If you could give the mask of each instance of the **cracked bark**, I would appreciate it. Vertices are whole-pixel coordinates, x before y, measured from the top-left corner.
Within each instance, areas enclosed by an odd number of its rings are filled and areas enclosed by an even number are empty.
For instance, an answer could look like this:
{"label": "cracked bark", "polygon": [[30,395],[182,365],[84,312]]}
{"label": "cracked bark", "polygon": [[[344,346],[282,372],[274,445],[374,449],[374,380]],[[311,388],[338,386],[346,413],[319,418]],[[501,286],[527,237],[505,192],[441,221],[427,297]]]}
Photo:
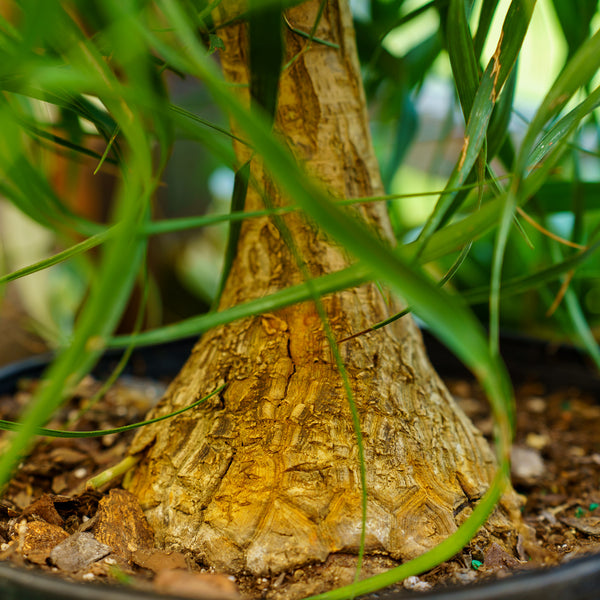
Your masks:
{"label": "cracked bark", "polygon": [[[163,414],[188,404],[225,382],[229,384],[219,397],[176,418],[141,430],[130,449],[145,454],[128,488],[138,496],[159,543],[190,551],[197,559],[230,573],[272,574],[323,560],[335,552],[357,553],[361,527],[361,496],[357,450],[348,403],[313,303],[303,304],[229,324],[204,335],[154,414]],[[408,560],[444,540],[470,513],[471,502],[483,495],[495,471],[489,446],[455,404],[425,356],[419,332],[408,317],[385,328],[342,344],[341,350],[355,396],[365,443],[368,488],[367,553],[384,554],[398,561]],[[325,183],[336,197],[360,197],[383,192],[371,143],[357,63],[351,19],[346,3],[330,0],[315,35],[339,43],[340,51],[316,43],[282,75],[276,126],[307,170]],[[219,307],[223,308],[264,295],[303,280],[273,221],[264,217],[243,223],[237,254]],[[323,300],[334,333],[339,339],[372,325],[398,309],[374,284],[326,296]],[[284,220],[313,277],[349,265],[348,255],[297,214],[289,214]],[[245,26],[235,24],[220,31],[227,48],[221,58],[226,78],[235,83],[247,83]],[[261,189],[275,206],[285,202],[255,159],[251,171],[257,187],[249,190],[246,210],[262,208]],[[487,534],[512,537],[516,503],[511,492],[487,524]],[[383,206],[370,204],[356,211],[388,241],[392,236]],[[289,19],[299,28],[310,32],[319,4],[313,1],[288,10]],[[287,58],[294,56],[307,42],[287,31]],[[236,147],[241,162],[247,159],[247,148]],[[227,19],[222,6],[219,19]]]}

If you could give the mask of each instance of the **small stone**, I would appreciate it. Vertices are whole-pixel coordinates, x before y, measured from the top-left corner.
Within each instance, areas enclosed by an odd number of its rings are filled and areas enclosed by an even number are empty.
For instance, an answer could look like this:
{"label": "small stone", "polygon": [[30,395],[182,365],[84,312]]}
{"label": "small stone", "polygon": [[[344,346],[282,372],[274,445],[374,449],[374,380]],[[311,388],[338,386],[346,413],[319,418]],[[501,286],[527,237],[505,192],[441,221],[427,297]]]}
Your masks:
{"label": "small stone", "polygon": [[3,543],[0,549],[0,561],[5,561],[9,560],[12,556],[16,554],[18,550],[18,541],[16,539],[8,543]]}
{"label": "small stone", "polygon": [[526,409],[535,414],[541,414],[546,410],[547,406],[546,400],[540,397],[530,397],[526,402]]}
{"label": "small stone", "polygon": [[527,446],[536,450],[541,450],[545,447],[550,443],[550,437],[544,434],[539,434],[532,432],[527,434],[525,442]]}
{"label": "small stone", "polygon": [[56,546],[54,548],[50,554],[51,561],[62,570],[70,572],[75,572],[80,570],[108,555],[111,551],[110,547],[97,541],[91,533],[87,532],[79,532],[70,536],[64,541]]}
{"label": "small stone", "polygon": [[431,589],[431,584],[427,582],[423,581],[417,576],[408,576],[403,582],[403,587],[410,590],[417,591],[426,591]]}
{"label": "small stone", "polygon": [[477,577],[477,573],[473,570],[468,570],[464,569],[466,570],[461,570],[455,573],[454,576],[457,581],[458,582],[463,585],[466,585],[473,582]]}
{"label": "small stone", "polygon": [[544,462],[538,450],[521,446],[513,446],[511,453],[511,472],[514,477],[525,481],[534,480],[542,476],[545,472],[545,467]]}

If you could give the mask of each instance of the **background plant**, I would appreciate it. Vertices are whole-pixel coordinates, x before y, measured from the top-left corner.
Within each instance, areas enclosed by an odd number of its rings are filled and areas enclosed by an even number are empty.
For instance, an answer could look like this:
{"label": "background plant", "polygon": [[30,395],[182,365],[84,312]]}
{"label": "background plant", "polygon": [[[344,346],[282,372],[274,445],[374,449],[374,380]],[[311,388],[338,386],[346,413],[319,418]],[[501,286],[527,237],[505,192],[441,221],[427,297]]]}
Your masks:
{"label": "background plant", "polygon": [[[0,193],[26,217],[52,234],[52,256],[3,275],[0,282],[11,286],[35,271],[59,274],[58,281],[70,281],[68,311],[63,300],[45,318],[44,334],[60,350],[0,467],[4,480],[37,431],[106,347],[153,343],[202,332],[219,323],[276,308],[377,278],[405,297],[416,314],[468,364],[485,384],[504,432],[500,458],[504,465],[510,426],[510,387],[499,362],[498,335],[501,324],[570,340],[584,347],[598,366],[600,357],[593,332],[600,310],[597,255],[598,205],[596,109],[600,93],[594,84],[600,60],[600,38],[591,32],[597,9],[595,2],[541,4],[557,15],[552,40],[567,47],[561,68],[533,110],[518,103],[519,54],[534,12],[534,1],[493,2],[364,2],[356,6],[358,40],[383,172],[390,196],[364,200],[389,203],[399,245],[393,252],[363,232],[351,218],[305,178],[278,144],[259,115],[243,111],[221,80],[213,57],[221,42],[209,16],[213,5],[196,2],[47,2],[33,0],[4,4],[11,14],[1,22],[0,111]],[[244,122],[244,140],[263,156],[274,176],[297,203],[288,210],[303,210],[357,258],[357,263],[344,271],[220,313],[208,311],[221,276],[210,267],[199,277],[199,267],[216,262],[205,237],[181,286],[200,294],[183,320],[159,327],[160,289],[169,290],[147,250],[157,237],[229,222],[231,244],[221,243],[225,254],[235,240],[235,223],[252,215],[239,213],[234,189],[231,210],[204,215],[210,182],[215,196],[222,195],[217,181],[241,170],[234,157],[227,122],[229,114]],[[432,84],[444,74],[451,74],[456,91],[442,108],[447,114],[430,160],[432,185],[407,190],[407,163],[420,123],[428,123],[420,107]],[[93,215],[81,208],[76,180],[83,175],[110,180]],[[151,306],[153,328],[138,334],[142,319],[133,319],[134,336],[114,335],[127,306],[139,315]],[[184,196],[199,204],[178,209],[188,217],[161,219],[161,197],[175,204]],[[180,172],[181,146],[196,153],[187,173]],[[471,302],[489,331],[488,342],[464,303]],[[437,562],[462,545],[468,532],[433,557]],[[451,145],[459,114],[465,128],[456,146]],[[413,43],[402,49],[393,43],[410,33]],[[418,19],[428,18],[434,27],[418,27]],[[4,261],[10,265],[12,248],[4,247]],[[451,163],[443,161],[445,144],[450,148]],[[56,185],[59,172],[68,184]]]}

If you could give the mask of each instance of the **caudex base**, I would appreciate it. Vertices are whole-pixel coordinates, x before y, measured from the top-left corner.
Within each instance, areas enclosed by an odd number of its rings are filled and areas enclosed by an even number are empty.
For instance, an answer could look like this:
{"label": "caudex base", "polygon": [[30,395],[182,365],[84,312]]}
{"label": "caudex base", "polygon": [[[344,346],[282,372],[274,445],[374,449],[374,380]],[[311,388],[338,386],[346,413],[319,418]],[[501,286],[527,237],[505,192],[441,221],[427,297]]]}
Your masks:
{"label": "caudex base", "polygon": [[[315,305],[310,302],[231,323],[204,334],[153,416],[181,408],[226,383],[222,392],[194,410],[141,431],[129,451],[142,457],[128,488],[138,496],[159,543],[188,551],[205,564],[226,572],[272,575],[358,553],[361,538],[362,506],[359,452],[348,398]],[[339,345],[363,435],[367,500],[365,552],[391,563],[409,560],[438,544],[456,530],[488,488],[495,471],[493,455],[487,443],[458,408],[426,358],[418,330],[408,317],[385,328]],[[276,127],[305,169],[323,182],[335,197],[358,198],[383,193],[372,146],[357,62],[351,16],[347,4],[333,0],[327,3],[314,35],[334,42],[337,48],[316,43],[299,55],[307,40],[286,31],[286,62],[297,57],[281,75]],[[221,309],[268,294],[304,280],[297,256],[312,277],[342,269],[351,262],[346,253],[297,213],[289,213],[279,222],[266,217],[243,222],[237,254],[221,299]],[[399,309],[374,283],[323,297],[322,302],[334,337],[339,341],[388,317]],[[227,80],[239,84],[248,83],[246,26],[237,23],[218,30],[226,48],[220,57]],[[513,549],[517,541],[518,505],[514,492],[508,491],[481,534]],[[273,207],[287,203],[258,160],[253,158],[246,210],[261,209],[265,194]],[[391,243],[390,227],[382,205],[359,204],[355,214]],[[311,30],[320,5],[312,0],[285,12],[296,28]],[[222,3],[216,21],[225,22],[233,3]],[[240,143],[235,147],[242,165],[251,155]],[[296,252],[291,252],[283,237],[292,239]],[[236,86],[244,96],[248,87]]]}

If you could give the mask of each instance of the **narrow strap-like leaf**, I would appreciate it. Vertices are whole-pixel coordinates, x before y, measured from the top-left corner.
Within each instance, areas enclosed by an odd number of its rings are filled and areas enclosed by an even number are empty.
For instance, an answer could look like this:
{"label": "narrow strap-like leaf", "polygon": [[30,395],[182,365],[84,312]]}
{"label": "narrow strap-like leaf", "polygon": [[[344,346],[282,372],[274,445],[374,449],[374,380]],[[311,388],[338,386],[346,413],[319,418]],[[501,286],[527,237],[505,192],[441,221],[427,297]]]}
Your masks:
{"label": "narrow strap-like leaf", "polygon": [[[500,92],[518,57],[535,5],[535,0],[513,0],[508,10],[496,50],[483,75],[467,123],[464,142],[459,159],[447,183],[447,189],[457,188],[464,183],[474,164],[486,140],[488,126],[494,106]],[[450,193],[442,196],[425,225],[419,237],[419,255],[423,252],[431,236],[443,220],[454,199],[455,193]]]}
{"label": "narrow strap-like leaf", "polygon": [[252,101],[261,107],[272,123],[277,106],[278,88],[283,56],[282,15],[282,5],[277,1],[267,4],[250,0],[248,16],[249,33],[250,75],[250,90]]}
{"label": "narrow strap-like leaf", "polygon": [[[147,420],[115,428],[99,430],[82,431],[60,430],[38,427],[33,430],[33,435],[61,438],[81,438],[98,437],[113,434],[118,434],[172,418],[196,407],[222,391],[228,384],[224,384],[202,398],[185,407],[164,415]],[[20,431],[23,427],[22,423],[6,420],[0,420],[0,430],[13,431]]]}

